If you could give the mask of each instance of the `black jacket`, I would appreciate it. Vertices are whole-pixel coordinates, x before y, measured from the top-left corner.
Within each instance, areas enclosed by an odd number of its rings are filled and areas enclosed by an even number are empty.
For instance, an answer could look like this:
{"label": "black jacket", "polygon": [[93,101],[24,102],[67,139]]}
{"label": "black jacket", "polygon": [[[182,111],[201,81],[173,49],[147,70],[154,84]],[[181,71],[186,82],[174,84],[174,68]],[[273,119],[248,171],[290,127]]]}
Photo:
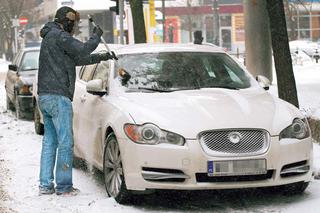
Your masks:
{"label": "black jacket", "polygon": [[92,64],[100,62],[99,57],[95,57],[95,54],[90,55],[96,48],[100,42],[100,38],[98,35],[94,34],[87,42],[83,43],[76,39],[66,32],[55,22],[49,22],[41,29],[40,34],[43,39],[41,46],[39,60],[38,83],[38,94],[42,95],[45,94],[56,94],[65,96],[72,100],[73,98],[76,75],[76,71],[75,67],[81,65]]}

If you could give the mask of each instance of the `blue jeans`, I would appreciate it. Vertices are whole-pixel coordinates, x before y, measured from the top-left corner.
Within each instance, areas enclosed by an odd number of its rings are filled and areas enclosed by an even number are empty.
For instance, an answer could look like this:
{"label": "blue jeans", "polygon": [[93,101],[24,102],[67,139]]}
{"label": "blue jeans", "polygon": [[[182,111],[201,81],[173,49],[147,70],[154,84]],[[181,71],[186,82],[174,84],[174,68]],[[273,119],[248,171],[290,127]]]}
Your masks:
{"label": "blue jeans", "polygon": [[56,164],[55,174],[56,192],[67,192],[72,190],[73,183],[72,182],[73,147],[73,130],[72,126],[73,122],[72,120],[73,116],[72,105],[71,101],[66,96],[46,94],[39,96],[39,106],[43,115],[44,125],[44,135],[42,145],[40,168],[40,189],[54,189],[54,175],[53,175],[55,164]]}

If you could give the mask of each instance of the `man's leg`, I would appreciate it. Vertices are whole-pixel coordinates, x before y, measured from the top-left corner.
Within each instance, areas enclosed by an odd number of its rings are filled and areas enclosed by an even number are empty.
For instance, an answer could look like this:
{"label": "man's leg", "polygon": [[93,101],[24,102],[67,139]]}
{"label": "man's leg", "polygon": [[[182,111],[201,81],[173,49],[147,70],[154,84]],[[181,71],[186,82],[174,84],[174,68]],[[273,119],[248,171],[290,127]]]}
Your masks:
{"label": "man's leg", "polygon": [[40,109],[43,115],[44,125],[44,135],[42,144],[42,148],[40,166],[40,194],[50,194],[54,193],[54,186],[53,182],[54,178],[53,173],[56,158],[57,140],[56,131],[50,114],[54,111],[54,100],[49,96],[41,97],[40,95],[39,99],[39,103]]}
{"label": "man's leg", "polygon": [[58,140],[58,151],[56,169],[56,193],[59,194],[72,191],[73,189],[72,175],[73,153],[73,116],[72,105],[71,101],[67,98],[63,96],[58,96],[58,109],[59,111],[58,116],[53,118],[53,121],[56,128]]}

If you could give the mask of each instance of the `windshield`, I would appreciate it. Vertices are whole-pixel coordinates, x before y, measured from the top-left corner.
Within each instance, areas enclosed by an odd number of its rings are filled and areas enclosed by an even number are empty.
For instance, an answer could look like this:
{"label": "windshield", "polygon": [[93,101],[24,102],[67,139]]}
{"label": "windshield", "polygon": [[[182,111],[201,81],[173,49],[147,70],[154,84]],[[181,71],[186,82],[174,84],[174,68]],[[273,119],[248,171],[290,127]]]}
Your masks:
{"label": "windshield", "polygon": [[30,51],[25,53],[22,60],[21,67],[20,71],[27,71],[34,70],[38,70],[38,63],[39,55],[39,51]]}
{"label": "windshield", "polygon": [[172,91],[190,89],[213,88],[242,89],[251,87],[251,79],[243,69],[232,59],[227,55],[223,53],[182,52],[163,52],[161,53],[155,53],[133,54],[120,56],[120,57],[116,65],[116,70],[125,70],[132,77],[123,85],[129,89],[138,90],[136,89],[143,90],[163,92],[164,91]]}

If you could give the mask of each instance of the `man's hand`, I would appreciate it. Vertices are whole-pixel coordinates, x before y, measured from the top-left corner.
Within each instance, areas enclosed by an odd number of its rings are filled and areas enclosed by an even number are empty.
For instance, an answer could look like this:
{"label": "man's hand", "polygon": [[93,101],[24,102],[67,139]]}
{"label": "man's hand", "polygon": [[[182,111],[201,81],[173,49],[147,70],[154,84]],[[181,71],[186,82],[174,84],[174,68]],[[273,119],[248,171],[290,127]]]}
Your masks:
{"label": "man's hand", "polygon": [[111,51],[111,55],[109,52],[99,53],[100,57],[101,62],[102,61],[105,61],[111,59],[113,59],[118,60],[118,59],[113,51]]}
{"label": "man's hand", "polygon": [[103,30],[98,26],[95,26],[93,29],[93,33],[98,35],[100,38],[103,34]]}

